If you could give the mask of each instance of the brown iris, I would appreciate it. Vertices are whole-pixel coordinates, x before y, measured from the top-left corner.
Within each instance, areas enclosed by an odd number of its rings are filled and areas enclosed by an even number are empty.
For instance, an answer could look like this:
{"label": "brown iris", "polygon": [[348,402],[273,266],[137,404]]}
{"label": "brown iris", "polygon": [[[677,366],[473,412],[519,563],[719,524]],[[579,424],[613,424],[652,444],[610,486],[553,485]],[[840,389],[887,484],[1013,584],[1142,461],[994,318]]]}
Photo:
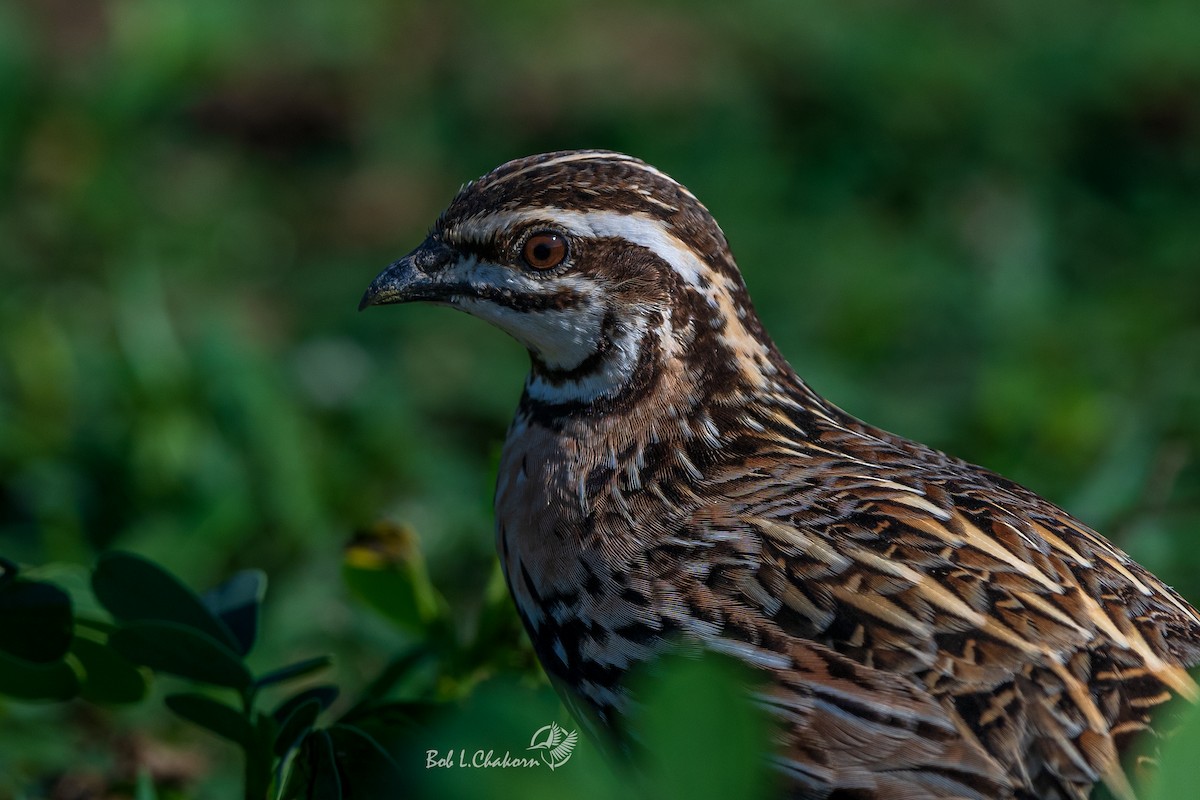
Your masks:
{"label": "brown iris", "polygon": [[522,256],[527,265],[535,269],[546,270],[558,266],[565,258],[567,254],[567,247],[565,239],[562,235],[549,231],[543,231],[534,234],[527,239],[523,246]]}

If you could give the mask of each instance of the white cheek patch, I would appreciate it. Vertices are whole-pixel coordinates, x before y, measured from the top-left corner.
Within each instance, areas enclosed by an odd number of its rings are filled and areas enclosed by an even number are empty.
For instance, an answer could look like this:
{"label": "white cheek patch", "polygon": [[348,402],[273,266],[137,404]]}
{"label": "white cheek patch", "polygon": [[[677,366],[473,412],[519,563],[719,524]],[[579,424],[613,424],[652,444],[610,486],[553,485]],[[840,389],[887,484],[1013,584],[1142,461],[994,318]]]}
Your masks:
{"label": "white cheek patch", "polygon": [[646,320],[642,317],[635,317],[625,321],[624,325],[612,340],[610,349],[597,369],[575,380],[556,382],[550,381],[539,375],[531,375],[526,385],[526,392],[532,399],[549,403],[559,403],[585,401],[616,394],[628,381],[636,369],[641,356],[641,347],[646,344]]}
{"label": "white cheek patch", "polygon": [[462,283],[479,287],[495,287],[532,298],[569,290],[584,299],[568,308],[525,309],[510,307],[496,300],[475,298],[465,295],[455,298],[455,306],[500,328],[537,355],[548,366],[555,369],[571,369],[585,360],[598,348],[602,334],[604,312],[601,304],[593,300],[596,290],[592,281],[569,275],[549,280],[539,280],[502,265],[470,258],[453,265],[441,280],[451,283]]}
{"label": "white cheek patch", "polygon": [[599,347],[602,325],[602,313],[599,308],[590,305],[562,310],[551,309],[532,311],[522,311],[501,305],[493,301],[463,298],[455,304],[466,311],[499,327],[536,354],[541,361],[551,368],[566,370],[576,367],[590,356]]}

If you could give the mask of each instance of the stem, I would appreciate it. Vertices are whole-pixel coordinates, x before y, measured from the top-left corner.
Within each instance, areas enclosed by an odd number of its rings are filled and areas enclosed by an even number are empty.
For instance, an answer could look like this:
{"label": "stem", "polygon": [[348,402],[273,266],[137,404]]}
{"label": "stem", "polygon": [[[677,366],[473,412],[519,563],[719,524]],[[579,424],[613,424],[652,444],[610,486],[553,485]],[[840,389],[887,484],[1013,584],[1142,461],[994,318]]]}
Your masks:
{"label": "stem", "polygon": [[243,710],[253,732],[252,740],[244,744],[244,800],[270,800],[271,777],[274,764],[271,732],[254,713],[254,702],[257,688],[252,684],[241,691]]}

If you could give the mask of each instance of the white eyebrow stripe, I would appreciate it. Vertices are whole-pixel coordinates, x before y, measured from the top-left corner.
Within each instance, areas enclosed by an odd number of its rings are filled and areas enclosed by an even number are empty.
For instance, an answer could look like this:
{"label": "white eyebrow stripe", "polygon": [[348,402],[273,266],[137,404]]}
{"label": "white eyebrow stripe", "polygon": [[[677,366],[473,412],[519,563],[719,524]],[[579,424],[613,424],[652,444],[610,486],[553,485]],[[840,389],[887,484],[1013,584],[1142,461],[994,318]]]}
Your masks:
{"label": "white eyebrow stripe", "polygon": [[662,258],[689,284],[707,294],[711,293],[711,286],[705,290],[705,280],[710,284],[722,277],[700,259],[693,250],[671,232],[667,224],[644,213],[592,210],[584,212],[550,206],[493,213],[470,218],[457,227],[459,235],[472,239],[485,240],[513,226],[538,221],[552,222],[564,228],[570,234],[581,237],[618,237],[647,248]]}

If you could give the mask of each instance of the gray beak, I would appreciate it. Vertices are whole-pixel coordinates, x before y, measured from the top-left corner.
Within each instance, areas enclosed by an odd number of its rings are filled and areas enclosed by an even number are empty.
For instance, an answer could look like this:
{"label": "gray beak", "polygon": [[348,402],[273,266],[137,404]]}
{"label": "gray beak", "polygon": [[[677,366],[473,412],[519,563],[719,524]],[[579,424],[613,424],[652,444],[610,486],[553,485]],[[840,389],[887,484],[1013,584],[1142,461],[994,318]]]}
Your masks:
{"label": "gray beak", "polygon": [[431,236],[417,248],[385,269],[373,280],[361,299],[358,307],[360,311],[370,306],[426,300],[439,300],[447,293],[438,279],[439,272],[453,260],[454,253],[448,246]]}

